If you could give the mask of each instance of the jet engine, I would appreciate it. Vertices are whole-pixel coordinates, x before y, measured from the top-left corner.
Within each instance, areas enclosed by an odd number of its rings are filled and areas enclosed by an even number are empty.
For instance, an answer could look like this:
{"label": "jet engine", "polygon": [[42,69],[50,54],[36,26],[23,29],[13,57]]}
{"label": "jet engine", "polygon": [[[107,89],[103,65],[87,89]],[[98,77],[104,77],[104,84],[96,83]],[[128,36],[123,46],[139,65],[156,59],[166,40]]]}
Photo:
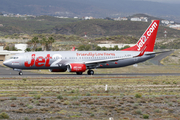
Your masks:
{"label": "jet engine", "polygon": [[72,63],[68,65],[67,68],[68,72],[85,72],[86,70],[86,65],[84,64],[74,63]]}
{"label": "jet engine", "polygon": [[50,72],[65,72],[67,70],[65,69],[49,69]]}

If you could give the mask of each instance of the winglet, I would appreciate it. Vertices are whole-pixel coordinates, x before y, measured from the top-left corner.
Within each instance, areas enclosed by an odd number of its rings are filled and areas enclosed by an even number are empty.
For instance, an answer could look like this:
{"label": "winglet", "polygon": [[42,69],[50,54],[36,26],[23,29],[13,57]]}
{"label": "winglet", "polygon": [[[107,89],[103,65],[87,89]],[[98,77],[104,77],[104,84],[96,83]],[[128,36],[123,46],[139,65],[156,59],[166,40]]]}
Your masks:
{"label": "winglet", "polygon": [[73,47],[71,51],[75,51],[75,47]]}
{"label": "winglet", "polygon": [[159,25],[159,20],[154,20],[150,25],[148,28],[136,44],[136,45],[126,49],[125,49],[121,51],[142,51],[143,48],[144,50],[144,46],[148,46],[147,47],[145,51],[148,52],[153,52],[155,42],[158,29]]}

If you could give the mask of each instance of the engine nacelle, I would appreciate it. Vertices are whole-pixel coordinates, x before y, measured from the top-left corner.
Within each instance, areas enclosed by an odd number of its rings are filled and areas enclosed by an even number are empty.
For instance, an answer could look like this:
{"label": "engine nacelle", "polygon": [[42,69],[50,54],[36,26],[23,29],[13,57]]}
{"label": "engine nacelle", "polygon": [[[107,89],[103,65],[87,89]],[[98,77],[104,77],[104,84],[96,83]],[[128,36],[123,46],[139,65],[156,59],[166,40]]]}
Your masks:
{"label": "engine nacelle", "polygon": [[85,64],[73,63],[71,65],[70,63],[67,67],[68,72],[85,72],[86,70],[86,65]]}
{"label": "engine nacelle", "polygon": [[65,72],[67,70],[65,69],[49,69],[50,72]]}

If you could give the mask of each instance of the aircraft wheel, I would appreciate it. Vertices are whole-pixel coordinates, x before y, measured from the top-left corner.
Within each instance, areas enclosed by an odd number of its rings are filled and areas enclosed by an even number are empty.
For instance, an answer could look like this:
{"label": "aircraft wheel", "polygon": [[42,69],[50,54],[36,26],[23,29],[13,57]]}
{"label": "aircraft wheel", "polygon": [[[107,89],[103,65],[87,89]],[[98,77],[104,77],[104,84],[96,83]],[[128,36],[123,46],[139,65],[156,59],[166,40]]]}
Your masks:
{"label": "aircraft wheel", "polygon": [[83,72],[76,72],[77,75],[82,75]]}
{"label": "aircraft wheel", "polygon": [[22,70],[21,72],[20,70],[19,75],[22,76],[23,74]]}
{"label": "aircraft wheel", "polygon": [[87,74],[90,75],[94,75],[94,71],[92,70],[88,70]]}

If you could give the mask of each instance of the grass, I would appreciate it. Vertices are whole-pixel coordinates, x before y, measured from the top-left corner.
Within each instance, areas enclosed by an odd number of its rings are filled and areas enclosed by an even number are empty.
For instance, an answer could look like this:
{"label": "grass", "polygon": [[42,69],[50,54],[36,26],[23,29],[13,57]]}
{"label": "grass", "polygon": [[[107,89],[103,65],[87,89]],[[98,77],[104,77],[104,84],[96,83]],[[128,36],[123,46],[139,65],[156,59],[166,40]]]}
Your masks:
{"label": "grass", "polygon": [[[41,103],[37,106],[35,101],[28,104],[29,102],[35,100],[33,99],[28,99],[30,98],[23,99],[19,99],[19,101],[17,101],[17,107],[14,107],[14,108],[7,111],[3,108],[7,108],[3,106],[2,105],[2,110],[6,112],[6,113],[11,112],[10,116],[17,114],[17,113],[23,118],[24,118],[23,113],[27,113],[26,117],[30,118],[28,119],[33,119],[31,115],[32,114],[37,117],[42,118],[40,117],[48,114],[48,115],[46,119],[50,118],[54,118],[57,117],[57,113],[61,118],[74,119],[72,118],[86,119],[92,117],[96,119],[106,118],[110,116],[114,118],[115,119],[134,118],[138,119],[142,118],[147,119],[151,118],[154,119],[159,119],[164,117],[162,116],[169,116],[172,118],[176,118],[179,114],[178,115],[179,107],[177,106],[172,107],[174,108],[168,108],[168,104],[164,104],[166,100],[170,101],[173,99],[177,99],[177,101],[180,97],[180,96],[163,96],[161,97],[157,96],[151,97],[149,96],[136,99],[135,97],[131,96],[127,96],[122,98],[120,97],[116,97],[116,98],[112,96],[113,97],[78,97],[77,99],[73,99],[70,97],[65,98],[60,100],[56,98],[41,98],[41,101],[47,101],[49,100],[54,101],[49,104],[45,103]],[[143,100],[148,101],[152,98],[152,102],[142,103],[136,103],[138,102]],[[1,102],[1,104],[7,105],[11,102],[10,100],[6,100],[6,101]],[[22,102],[24,103],[28,105],[18,107],[18,102]],[[132,99],[135,103],[129,103],[128,104],[127,99]],[[162,103],[158,103],[158,108],[157,105],[156,100],[158,100],[161,99]],[[123,104],[119,103],[121,102],[125,102]],[[41,113],[39,114],[34,114],[36,113]]]}
{"label": "grass", "polygon": [[[52,78],[54,79],[49,78],[41,80],[43,78],[27,78],[26,82],[25,82],[18,78],[12,80],[4,78],[0,78],[0,88],[1,92],[0,96],[5,97],[16,96],[16,97],[12,97],[9,99],[15,99],[13,98],[24,96],[34,97],[35,99],[39,99],[44,96],[57,96],[61,93],[61,96],[112,96],[119,96],[134,95],[138,98],[145,95],[178,95],[178,94],[180,90],[179,86],[180,82],[180,76],[167,76],[145,77],[139,76],[135,77],[113,77],[109,76],[95,77],[87,77],[81,76],[83,77],[73,78]],[[104,91],[105,85],[107,84],[108,86],[108,92]],[[154,80],[155,81],[160,84],[154,84]]]}
{"label": "grass", "polygon": [[[11,115],[26,113],[29,115],[36,113],[40,115],[48,114],[48,115],[56,120],[57,114],[62,118],[73,119],[81,119],[94,118],[92,119],[105,118],[111,116],[115,119],[119,119],[119,115],[122,119],[127,118],[135,118],[139,119],[141,118],[146,119],[163,118],[165,115],[167,119],[176,118],[176,116],[179,116],[178,109],[180,94],[179,95],[180,89],[180,76],[131,76],[133,77],[125,76],[113,76],[103,75],[101,76],[95,76],[67,77],[41,78],[43,77],[33,78],[26,78],[26,81],[23,81],[22,78],[0,78],[0,95],[1,107],[2,111],[7,113],[11,112],[10,116]],[[108,85],[108,92],[104,91],[105,85]],[[22,118],[27,117],[30,119],[36,119],[29,116],[22,116]],[[9,111],[5,110],[6,106],[10,107]],[[16,107],[11,107],[12,104],[16,104]],[[7,97],[10,99],[6,99],[1,97],[3,97]],[[172,118],[167,118],[168,115]],[[32,98],[25,98],[30,97]]]}
{"label": "grass", "polygon": [[136,96],[135,97],[137,98],[141,98],[142,96],[142,94],[138,93],[134,95]]}
{"label": "grass", "polygon": [[0,114],[0,119],[8,119],[9,117],[9,115],[7,113],[3,112],[1,113]]}

